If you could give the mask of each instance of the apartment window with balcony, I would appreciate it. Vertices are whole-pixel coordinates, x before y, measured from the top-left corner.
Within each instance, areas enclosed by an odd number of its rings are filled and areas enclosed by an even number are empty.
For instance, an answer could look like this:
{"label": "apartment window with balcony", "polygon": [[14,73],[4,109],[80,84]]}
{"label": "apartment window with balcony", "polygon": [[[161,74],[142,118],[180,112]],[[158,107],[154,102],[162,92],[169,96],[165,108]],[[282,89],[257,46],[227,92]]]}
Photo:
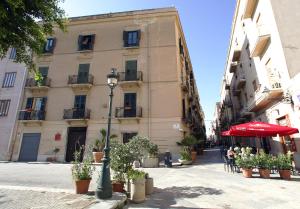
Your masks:
{"label": "apartment window with balcony", "polygon": [[54,38],[47,38],[47,40],[44,46],[43,52],[46,53],[53,53],[55,47],[56,39]]}
{"label": "apartment window with balcony", "polygon": [[90,64],[79,64],[78,74],[78,78],[77,81],[79,84],[82,83],[88,83],[89,73]]}
{"label": "apartment window with balcony", "polygon": [[123,137],[123,142],[124,144],[129,142],[130,140],[131,139],[135,136],[137,136],[137,132],[132,132],[130,133],[122,133]]}
{"label": "apartment window with balcony", "polygon": [[3,81],[2,88],[9,88],[14,87],[14,85],[16,78],[17,73],[15,72],[8,72],[10,73],[5,73],[4,79]]}
{"label": "apartment window with balcony", "polygon": [[141,33],[141,31],[140,30],[136,30],[134,31],[123,31],[123,37],[124,43],[124,47],[130,47],[139,46],[140,39]]}
{"label": "apartment window with balcony", "polygon": [[10,103],[11,100],[0,100],[0,117],[4,117],[8,115]]}
{"label": "apartment window with balcony", "polygon": [[182,99],[182,118],[184,118],[185,120],[186,116],[186,112],[185,99]]}
{"label": "apartment window with balcony", "polygon": [[19,117],[20,120],[45,120],[45,111],[47,98],[45,97],[28,97],[26,103],[25,110],[21,111]]}
{"label": "apartment window with balcony", "polygon": [[127,62],[126,60],[125,67],[125,80],[128,81],[132,81],[137,80],[137,60],[128,60]]}
{"label": "apartment window with balcony", "polygon": [[95,39],[95,34],[91,34],[93,35],[79,35],[78,40],[78,51],[93,50],[94,43]]}
{"label": "apartment window with balcony", "polygon": [[180,54],[184,55],[184,51],[183,47],[182,40],[183,39],[179,38],[179,50]]}
{"label": "apartment window with balcony", "polygon": [[16,48],[11,48],[10,55],[9,54],[9,59],[14,60],[16,59]]}

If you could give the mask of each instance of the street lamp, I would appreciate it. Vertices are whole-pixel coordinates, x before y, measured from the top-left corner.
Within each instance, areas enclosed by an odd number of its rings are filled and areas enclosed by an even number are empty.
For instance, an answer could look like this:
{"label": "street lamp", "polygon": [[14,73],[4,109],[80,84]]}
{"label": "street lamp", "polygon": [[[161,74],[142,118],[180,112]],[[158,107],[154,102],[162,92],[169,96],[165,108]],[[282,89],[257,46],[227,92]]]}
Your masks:
{"label": "street lamp", "polygon": [[112,68],[111,73],[107,75],[107,83],[110,89],[110,91],[109,98],[110,96],[109,105],[108,124],[107,128],[107,132],[104,150],[104,155],[102,163],[102,168],[97,187],[96,192],[96,197],[99,199],[107,199],[112,197],[112,188],[110,174],[110,156],[109,158],[110,148],[109,141],[110,135],[111,119],[112,107],[113,89],[117,86],[118,80],[118,76],[116,68]]}

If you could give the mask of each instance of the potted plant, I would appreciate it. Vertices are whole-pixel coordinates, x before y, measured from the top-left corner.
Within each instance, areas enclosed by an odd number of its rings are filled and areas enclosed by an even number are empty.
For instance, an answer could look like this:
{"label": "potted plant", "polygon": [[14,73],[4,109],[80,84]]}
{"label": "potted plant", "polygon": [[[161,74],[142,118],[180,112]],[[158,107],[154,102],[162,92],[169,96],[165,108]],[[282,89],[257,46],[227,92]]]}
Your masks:
{"label": "potted plant", "polygon": [[112,141],[111,144],[111,162],[110,164],[113,171],[114,175],[112,183],[112,187],[116,193],[118,188],[124,188],[125,181],[125,177],[130,169],[132,169],[133,163],[136,158],[135,154],[130,150],[130,146],[128,142],[127,144],[120,143],[116,141]]}
{"label": "potted plant", "polygon": [[74,160],[72,163],[72,167],[71,169],[73,178],[75,181],[76,190],[76,194],[86,194],[88,191],[89,185],[92,178],[92,175],[95,169],[95,168],[92,163],[92,158],[89,154],[84,156],[82,163],[80,162],[80,158],[82,147],[79,151],[75,151],[74,154]]}
{"label": "potted plant", "polygon": [[180,153],[180,157],[179,162],[184,165],[188,165],[192,164],[192,157],[190,153],[189,147],[185,146],[184,146],[181,151]]}
{"label": "potted plant", "polygon": [[254,157],[251,153],[252,148],[248,147],[245,149],[242,148],[242,153],[236,157],[235,161],[238,166],[242,168],[243,176],[247,178],[251,178],[252,176],[252,170],[255,164],[254,163]]}
{"label": "potted plant", "polygon": [[147,168],[158,167],[159,162],[158,158],[159,148],[158,150],[158,145],[155,144],[151,142],[149,142],[149,144],[147,148],[148,154],[148,156],[143,158],[142,161],[142,163],[143,167]]}
{"label": "potted plant", "polygon": [[291,155],[289,154],[280,154],[276,157],[275,162],[275,164],[278,170],[279,170],[280,178],[284,179],[285,180],[290,180],[291,178],[291,174],[292,162]]}
{"label": "potted plant", "polygon": [[177,142],[177,144],[180,146],[182,146],[187,147],[183,149],[188,149],[189,152],[191,156],[192,162],[195,162],[197,157],[197,153],[194,148],[195,145],[199,143],[199,142],[195,136],[191,135],[188,136],[186,136],[183,140],[182,138],[181,142]]}
{"label": "potted plant", "polygon": [[263,150],[259,150],[261,151],[255,156],[254,161],[255,165],[259,170],[260,177],[265,178],[270,178],[270,171],[273,165],[272,161],[272,157],[264,152]]}
{"label": "potted plant", "polygon": [[[103,155],[103,151],[105,144],[106,134],[107,134],[105,129],[101,129],[100,132],[101,137],[100,139],[96,139],[94,143],[93,150],[93,158],[95,163],[100,163],[102,160],[104,153]],[[112,135],[111,134],[110,139],[113,139],[117,137],[116,135]]]}
{"label": "potted plant", "polygon": [[39,87],[43,85],[44,79],[44,78],[40,71],[35,71],[34,74],[34,79],[36,83],[37,86]]}
{"label": "potted plant", "polygon": [[131,184],[130,195],[130,199],[135,203],[141,203],[145,201],[145,172],[138,170],[131,169],[128,173],[128,177],[130,180]]}
{"label": "potted plant", "polygon": [[147,172],[145,175],[145,191],[146,195],[148,195],[152,194],[153,190],[153,178],[149,177],[149,175]]}

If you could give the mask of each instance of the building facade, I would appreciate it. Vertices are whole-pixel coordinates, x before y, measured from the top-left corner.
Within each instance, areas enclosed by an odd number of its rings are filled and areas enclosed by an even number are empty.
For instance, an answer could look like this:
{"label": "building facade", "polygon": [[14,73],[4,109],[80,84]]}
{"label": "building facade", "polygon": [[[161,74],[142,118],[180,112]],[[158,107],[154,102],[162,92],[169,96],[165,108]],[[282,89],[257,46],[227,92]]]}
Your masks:
{"label": "building facade", "polygon": [[16,132],[17,124],[17,116],[20,105],[22,101],[24,83],[27,73],[25,66],[14,62],[16,52],[14,48],[13,48],[8,51],[7,56],[0,61],[0,117],[0,160],[6,161],[11,159],[11,150],[14,140]]}
{"label": "building facade", "polygon": [[13,153],[13,160],[26,161],[46,161],[54,155],[53,150],[59,148],[57,155],[59,161],[72,161],[74,149],[78,146],[93,144],[99,136],[100,129],[107,127],[108,104],[109,90],[106,77],[112,68],[117,68],[119,75],[119,83],[114,91],[113,108],[112,133],[117,135],[119,139],[125,143],[134,135],[148,136],[157,145],[162,153],[167,149],[174,153],[179,152],[179,147],[175,144],[187,134],[200,132],[204,129],[203,116],[193,71],[178,14],[175,8],[154,9],[70,18],[67,27],[67,33],[56,30],[54,35],[48,39],[44,49],[44,55],[35,59],[42,79],[36,80],[29,76],[26,82],[25,90],[25,96],[19,116],[19,125]]}
{"label": "building facade", "polygon": [[[299,12],[300,2],[296,0],[238,0],[234,17],[226,66],[221,89],[221,110],[219,118],[222,130],[226,130],[232,125],[250,121],[261,121],[300,128],[299,96],[300,84],[299,86],[300,71],[299,67],[300,45],[300,25]],[[271,153],[279,153],[289,151],[300,152],[300,146],[299,133],[291,136],[255,139],[247,138],[239,139],[235,136],[235,141],[244,144],[252,146],[261,147]]]}

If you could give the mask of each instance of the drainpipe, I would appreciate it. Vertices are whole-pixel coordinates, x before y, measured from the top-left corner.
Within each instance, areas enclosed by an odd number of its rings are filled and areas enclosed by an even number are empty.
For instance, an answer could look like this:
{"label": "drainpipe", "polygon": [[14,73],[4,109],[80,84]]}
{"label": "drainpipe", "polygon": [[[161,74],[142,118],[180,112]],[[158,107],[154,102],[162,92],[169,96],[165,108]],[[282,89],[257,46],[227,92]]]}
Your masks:
{"label": "drainpipe", "polygon": [[151,80],[150,63],[150,51],[149,53],[150,48],[149,39],[150,41],[149,25],[148,23],[146,28],[147,32],[147,64],[148,80],[148,136],[151,141]]}

